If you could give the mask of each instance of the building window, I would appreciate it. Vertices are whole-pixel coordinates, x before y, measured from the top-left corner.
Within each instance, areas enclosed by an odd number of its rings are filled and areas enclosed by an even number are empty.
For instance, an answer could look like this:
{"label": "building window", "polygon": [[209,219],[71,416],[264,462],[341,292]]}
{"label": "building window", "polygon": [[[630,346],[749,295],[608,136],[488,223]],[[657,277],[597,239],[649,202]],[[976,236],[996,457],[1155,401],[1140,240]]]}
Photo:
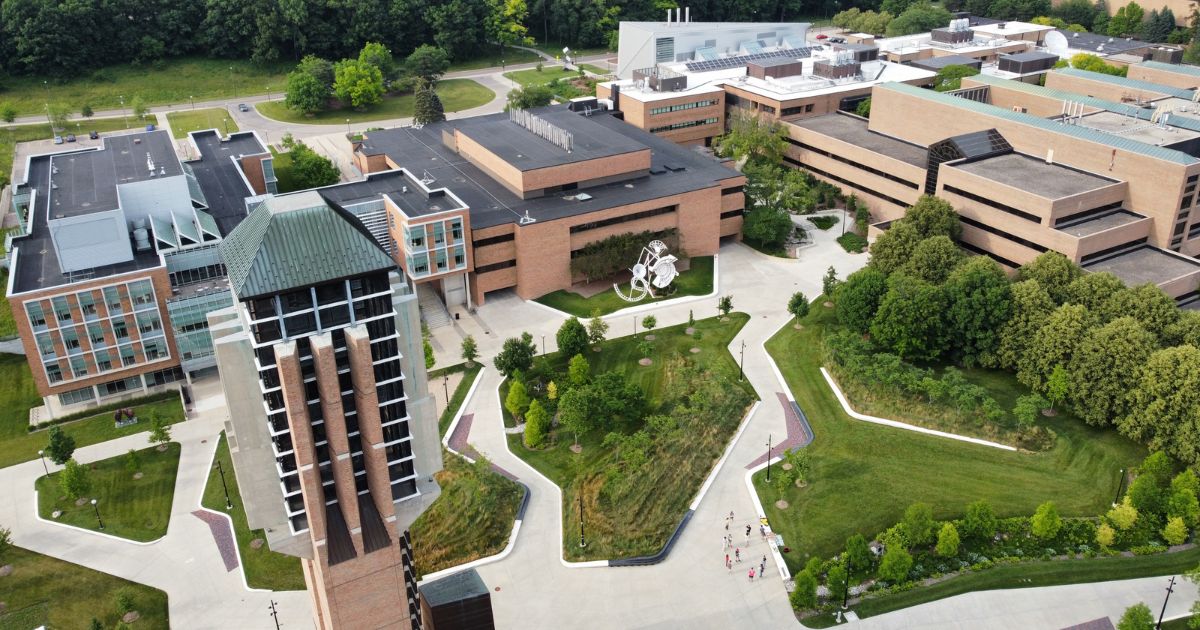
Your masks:
{"label": "building window", "polygon": [[71,357],[70,362],[74,378],[79,378],[87,376],[88,372],[85,358],[82,356]]}
{"label": "building window", "polygon": [[149,362],[155,360],[168,356],[164,340],[158,339],[145,341],[143,345],[146,358]]}
{"label": "building window", "polygon": [[[919,188],[917,184],[883,171],[865,165],[836,154],[829,152],[795,140],[790,138],[784,138],[787,142],[804,150],[818,154],[851,166],[855,168],[906,186],[915,190]],[[784,159],[800,166],[800,162],[786,158]],[[816,170],[807,166],[803,166],[812,170]]]}
{"label": "building window", "polygon": [[96,352],[96,361],[98,369],[102,372],[107,371],[112,369],[112,361],[109,352],[105,350],[100,350]]}
{"label": "building window", "polygon": [[92,323],[87,326],[90,341],[93,347],[104,346],[106,345],[103,326],[96,323]]}
{"label": "building window", "polygon": [[1183,210],[1190,207],[1192,204],[1193,199],[1193,195],[1187,195],[1182,198],[1179,209]]}
{"label": "building window", "polygon": [[54,348],[53,341],[49,333],[40,333],[35,336],[37,346],[39,347],[40,353],[43,358],[53,358],[56,354]]}
{"label": "building window", "polygon": [[462,240],[463,236],[463,227],[461,221],[456,220],[452,222],[450,227],[452,239],[455,242]]}
{"label": "building window", "polygon": [[98,386],[99,392],[101,397],[113,396],[131,390],[138,390],[142,389],[142,384],[141,380],[138,376],[134,376],[123,379],[107,382]]}
{"label": "building window", "polygon": [[454,264],[455,268],[460,268],[465,266],[465,252],[462,248],[458,248],[454,254]]}
{"label": "building window", "polygon": [[135,352],[133,346],[125,346],[120,348],[119,352],[121,357],[122,366],[127,367],[136,364]]}
{"label": "building window", "polygon": [[28,318],[33,329],[38,330],[46,327],[45,315],[40,303],[34,302],[27,302],[25,305]]}
{"label": "building window", "polygon": [[120,314],[123,310],[121,300],[120,293],[117,287],[105,287],[103,293],[105,302],[109,315]]}
{"label": "building window", "polygon": [[67,322],[71,321],[70,307],[66,298],[62,296],[57,296],[52,299],[53,308],[56,314],[56,319],[60,322]]}
{"label": "building window", "polygon": [[944,186],[945,191],[990,207],[1021,218],[1034,223],[1041,224],[1041,218],[1037,216],[1000,203],[979,195],[974,194],[952,186]]}
{"label": "building window", "polygon": [[58,394],[60,404],[65,406],[95,401],[95,397],[94,390],[90,387],[86,387]]}
{"label": "building window", "polygon": [[744,186],[739,185],[734,187],[722,189],[721,193],[723,197],[724,196],[735,194],[739,194],[744,192]]}
{"label": "building window", "polygon": [[744,215],[744,209],[739,209],[721,213],[720,218],[723,220],[738,217]]}
{"label": "building window", "polygon": [[64,346],[69,353],[80,348],[80,343],[77,331],[73,328],[66,328],[61,331]]}
{"label": "building window", "polygon": [[54,383],[61,382],[63,379],[61,368],[56,364],[48,364],[46,367],[46,372],[49,383]]}
{"label": "building window", "polygon": [[76,295],[78,301],[82,312],[87,319],[93,319],[97,317],[97,308],[94,297],[91,292],[84,292]]}
{"label": "building window", "polygon": [[153,303],[154,299],[152,286],[150,281],[144,280],[129,284],[131,300],[136,308],[141,305]]}

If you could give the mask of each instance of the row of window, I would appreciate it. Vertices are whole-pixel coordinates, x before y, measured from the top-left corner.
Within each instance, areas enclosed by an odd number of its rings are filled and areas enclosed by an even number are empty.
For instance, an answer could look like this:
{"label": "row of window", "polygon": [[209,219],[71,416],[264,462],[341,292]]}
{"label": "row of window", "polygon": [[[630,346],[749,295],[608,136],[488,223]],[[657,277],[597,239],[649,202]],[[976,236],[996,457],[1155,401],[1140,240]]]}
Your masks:
{"label": "row of window", "polygon": [[47,361],[44,366],[48,382],[52,384],[66,381],[68,371],[72,379],[84,378],[98,373],[102,373],[147,362],[168,358],[170,354],[164,337],[150,339],[144,339],[139,343],[126,344],[115,349],[101,349],[90,352],[91,362],[88,358],[89,354],[85,353],[72,356],[65,360],[57,360]]}
{"label": "row of window", "polygon": [[673,213],[677,210],[677,205],[672,205],[610,218],[591,222],[583,223],[570,227],[570,233],[575,234],[581,232],[588,231],[622,223]]}
{"label": "row of window", "polygon": [[788,143],[807,151],[815,153],[872,174],[895,182],[915,190],[919,188],[918,184],[892,174],[866,165],[837,154],[817,148],[793,139],[789,137],[785,139]]}
{"label": "row of window", "polygon": [[683,122],[651,128],[648,130],[652,133],[657,133],[674,130],[714,124],[718,123],[718,118],[706,118],[706,119]]}
{"label": "row of window", "polygon": [[720,218],[722,220],[738,217],[744,215],[744,209],[739,209],[721,213]]}
{"label": "row of window", "polygon": [[968,217],[960,216],[959,218],[962,223],[1001,237],[1012,242],[1017,243],[1041,253],[1048,251],[1048,248],[1032,241],[1011,234]]}
{"label": "row of window", "polygon": [[513,241],[515,237],[514,233],[509,233],[496,236],[484,238],[473,241],[473,246],[477,248],[492,245]]}
{"label": "row of window", "polygon": [[783,117],[805,113],[813,113],[814,105],[810,103],[802,106],[787,107],[782,109],[781,114]]}
{"label": "row of window", "polygon": [[1036,224],[1041,224],[1041,218],[1035,215],[995,201],[991,199],[960,189],[956,187],[947,185],[944,190],[953,194],[993,208]]}
{"label": "row of window", "polygon": [[410,252],[416,252],[443,246],[447,244],[446,234],[449,233],[449,244],[461,242],[464,234],[462,218],[455,218],[448,221],[437,221],[407,226],[406,231],[406,250]]}
{"label": "row of window", "polygon": [[718,102],[715,98],[710,100],[698,101],[673,105],[654,108],[650,108],[650,114],[653,115],[663,114],[677,111],[681,111],[701,107],[717,106]]}
{"label": "row of window", "polygon": [[474,271],[479,274],[502,270],[516,266],[516,260],[510,260],[482,266],[477,266]]}
{"label": "row of window", "polygon": [[[130,283],[105,287],[99,290],[85,291],[73,294],[53,296],[50,300],[49,310],[41,301],[29,301],[25,303],[26,313],[33,331],[65,325],[75,320],[74,311],[78,310],[87,321],[124,314],[123,299],[131,302],[135,311],[152,307],[156,303],[152,283],[148,280],[141,280]],[[54,326],[50,326],[46,320],[53,313]],[[102,301],[105,311],[103,316],[98,307]]]}
{"label": "row of window", "polygon": [[136,391],[146,387],[153,387],[185,379],[182,370],[177,366],[171,368],[102,383],[98,385],[85,387],[58,394],[58,399],[61,405],[65,406],[95,401],[98,397],[102,399],[106,397],[118,395],[128,391]]}
{"label": "row of window", "polygon": [[466,251],[464,245],[457,245],[452,251],[444,248],[428,252],[415,253],[406,256],[407,268],[411,277],[418,278],[435,273],[441,273],[458,270],[465,269],[466,265]]}

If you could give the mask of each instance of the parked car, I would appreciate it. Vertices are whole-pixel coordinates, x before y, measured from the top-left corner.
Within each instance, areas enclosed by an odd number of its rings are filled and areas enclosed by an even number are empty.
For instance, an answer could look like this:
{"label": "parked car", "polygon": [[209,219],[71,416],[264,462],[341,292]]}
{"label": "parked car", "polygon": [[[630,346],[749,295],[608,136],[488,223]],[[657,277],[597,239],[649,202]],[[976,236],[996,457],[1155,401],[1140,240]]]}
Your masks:
{"label": "parked car", "polygon": [[154,131],[156,127],[155,126],[154,124],[147,124],[145,128],[146,131]]}
{"label": "parked car", "polygon": [[829,36],[823,33],[821,34],[816,35],[815,39],[819,40],[823,40],[828,39]]}
{"label": "parked car", "polygon": [[99,138],[99,133],[94,130],[89,132],[89,138],[93,140],[95,140]]}
{"label": "parked car", "polygon": [[76,141],[76,136],[73,134],[68,134],[66,137],[66,142],[71,143],[77,142]]}
{"label": "parked car", "polygon": [[63,144],[63,140],[62,136],[58,135],[54,135],[54,144],[56,145]]}
{"label": "parked car", "polygon": [[248,112],[250,109],[248,105],[243,103],[238,105],[238,110],[241,112]]}
{"label": "parked car", "polygon": [[845,43],[845,39],[840,37],[829,38],[829,43]]}

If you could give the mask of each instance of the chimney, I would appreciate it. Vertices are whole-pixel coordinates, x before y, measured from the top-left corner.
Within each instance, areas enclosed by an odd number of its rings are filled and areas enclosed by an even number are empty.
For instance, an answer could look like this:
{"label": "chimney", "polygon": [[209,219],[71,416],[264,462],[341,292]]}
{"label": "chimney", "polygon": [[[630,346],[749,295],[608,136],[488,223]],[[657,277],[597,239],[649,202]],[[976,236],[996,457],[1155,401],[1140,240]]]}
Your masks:
{"label": "chimney", "polygon": [[671,21],[672,10],[669,7],[666,11],[666,22],[669,24]]}
{"label": "chimney", "polygon": [[684,21],[686,22],[690,22],[690,6],[685,8],[685,17]]}
{"label": "chimney", "polygon": [[675,10],[676,11],[675,20],[677,23],[681,21],[681,11],[683,10],[677,7]]}

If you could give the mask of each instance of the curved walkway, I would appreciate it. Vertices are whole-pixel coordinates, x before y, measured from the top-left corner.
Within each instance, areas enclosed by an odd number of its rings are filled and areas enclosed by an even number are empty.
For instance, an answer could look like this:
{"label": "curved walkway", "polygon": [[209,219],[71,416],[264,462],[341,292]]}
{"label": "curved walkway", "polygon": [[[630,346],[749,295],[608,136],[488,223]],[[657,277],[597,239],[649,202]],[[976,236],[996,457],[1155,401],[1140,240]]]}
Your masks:
{"label": "curved walkway", "polygon": [[[206,483],[214,449],[227,412],[219,381],[214,376],[193,385],[197,402],[190,420],[172,426],[173,439],[181,444],[180,462],[167,536],[151,544],[139,544],[85,530],[63,527],[37,520],[33,488],[34,481],[44,473],[38,459],[0,470],[0,523],[12,530],[13,543],[31,550],[167,591],[171,624],[177,628],[266,628],[272,623],[266,610],[271,599],[277,602],[281,624],[290,629],[312,628],[311,606],[306,591],[280,592],[249,591],[245,588],[239,566],[231,566],[207,521],[195,516]],[[75,456],[83,464],[124,454],[130,449],[146,447],[148,433],[141,433],[78,449]]]}

